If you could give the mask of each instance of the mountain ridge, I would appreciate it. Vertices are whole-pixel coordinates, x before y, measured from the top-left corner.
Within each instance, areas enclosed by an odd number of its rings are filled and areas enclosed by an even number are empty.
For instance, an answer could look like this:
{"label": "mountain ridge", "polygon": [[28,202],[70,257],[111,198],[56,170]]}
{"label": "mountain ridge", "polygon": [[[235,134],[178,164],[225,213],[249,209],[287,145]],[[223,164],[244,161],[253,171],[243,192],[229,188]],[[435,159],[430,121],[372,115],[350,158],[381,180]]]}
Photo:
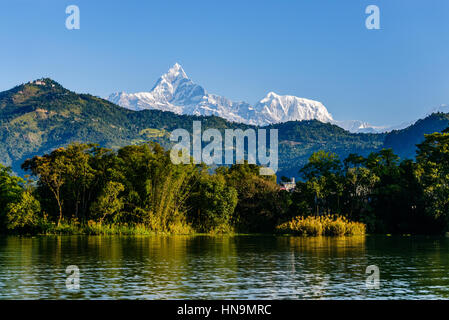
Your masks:
{"label": "mountain ridge", "polygon": [[[87,94],[79,94],[64,88],[54,80],[46,78],[29,82],[0,93],[0,163],[11,166],[16,173],[22,174],[20,167],[24,160],[35,155],[41,155],[72,142],[89,142],[113,149],[126,145],[142,143],[148,141],[156,141],[166,148],[170,146],[169,133],[178,128],[183,128],[192,133],[192,121],[201,121],[203,130],[214,127],[222,132],[226,129],[257,129],[261,127],[228,121],[216,116],[206,116],[184,115],[158,110],[133,111],[119,106],[109,101]],[[449,125],[449,114],[438,113],[430,116],[404,130],[398,130],[388,134],[351,133],[336,125],[315,120],[291,121],[270,125],[262,128],[279,130],[279,167],[278,176],[297,176],[298,170],[305,164],[312,153],[319,150],[323,150],[337,153],[342,159],[350,153],[357,153],[364,155],[390,145],[395,149],[406,141],[407,148],[398,152],[400,156],[408,156],[415,151],[414,145],[423,139],[422,134],[435,132]]]}
{"label": "mountain ridge", "polygon": [[355,120],[338,121],[334,119],[325,106],[319,101],[288,95],[280,95],[271,91],[253,106],[245,101],[235,102],[225,97],[209,93],[202,87],[196,84],[189,78],[180,64],[176,64],[158,79],[150,91],[133,93],[119,92],[109,95],[106,99],[123,107],[136,111],[146,109],[157,109],[181,114],[194,115],[216,115],[229,121],[261,126],[288,121],[315,120],[332,123],[352,132],[380,132],[387,128],[373,126],[366,122]]}

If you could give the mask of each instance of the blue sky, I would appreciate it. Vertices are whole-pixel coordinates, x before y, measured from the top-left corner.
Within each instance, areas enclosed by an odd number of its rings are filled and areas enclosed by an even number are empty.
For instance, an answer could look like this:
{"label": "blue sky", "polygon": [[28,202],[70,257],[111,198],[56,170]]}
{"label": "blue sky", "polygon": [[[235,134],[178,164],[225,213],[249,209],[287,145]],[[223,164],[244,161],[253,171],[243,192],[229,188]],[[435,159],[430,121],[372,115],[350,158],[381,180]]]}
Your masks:
{"label": "blue sky", "polygon": [[[104,96],[116,91],[138,92],[151,89],[157,78],[176,62],[180,63],[192,80],[201,85],[209,92],[223,95],[232,99],[254,103],[271,91],[281,94],[289,94],[322,101],[337,120],[360,119],[379,125],[400,123],[421,117],[430,109],[449,102],[449,0],[420,1],[404,0],[337,1],[333,0],[282,0],[172,1],[28,0],[13,0],[0,2],[0,91],[6,90],[20,83],[45,76],[52,78],[71,90]],[[67,30],[65,26],[65,8],[72,4],[79,5],[81,16],[81,30]],[[368,30],[365,26],[365,8],[372,3],[380,8],[380,30]]]}

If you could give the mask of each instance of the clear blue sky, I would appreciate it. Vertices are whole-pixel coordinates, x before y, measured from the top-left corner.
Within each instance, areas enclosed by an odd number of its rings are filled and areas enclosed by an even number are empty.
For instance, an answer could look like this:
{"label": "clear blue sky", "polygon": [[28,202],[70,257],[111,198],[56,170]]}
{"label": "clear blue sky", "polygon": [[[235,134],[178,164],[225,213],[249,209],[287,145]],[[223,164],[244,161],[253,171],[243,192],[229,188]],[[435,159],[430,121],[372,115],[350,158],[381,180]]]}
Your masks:
{"label": "clear blue sky", "polygon": [[[323,102],[336,119],[360,119],[376,124],[395,124],[421,117],[430,109],[442,104],[449,104],[449,0],[420,1],[404,0],[337,1],[333,0],[278,0],[274,1],[250,0],[133,1],[63,0],[0,1],[0,91],[6,90],[20,83],[45,76],[52,78],[71,90],[103,96],[116,91],[136,92],[151,89],[157,78],[176,62],[180,63],[191,78],[210,92],[253,103],[271,91],[313,99]],[[72,4],[78,5],[81,12],[81,29],[69,31],[65,27],[65,7]],[[370,4],[379,5],[381,30],[366,30],[365,25],[365,7]]]}

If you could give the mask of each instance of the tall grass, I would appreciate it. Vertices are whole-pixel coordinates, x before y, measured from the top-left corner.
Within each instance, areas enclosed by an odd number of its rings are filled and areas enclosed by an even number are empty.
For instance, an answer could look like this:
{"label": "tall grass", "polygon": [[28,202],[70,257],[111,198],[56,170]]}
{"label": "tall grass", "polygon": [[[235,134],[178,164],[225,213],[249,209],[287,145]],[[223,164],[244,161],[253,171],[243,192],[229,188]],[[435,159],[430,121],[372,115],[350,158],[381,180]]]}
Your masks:
{"label": "tall grass", "polygon": [[194,233],[193,229],[188,225],[171,223],[167,232],[156,231],[153,229],[143,224],[129,224],[125,223],[121,224],[106,224],[89,220],[87,224],[81,224],[76,221],[72,221],[68,222],[63,220],[60,224],[45,222],[39,224],[37,233],[49,235],[144,235],[167,234],[190,234]]}
{"label": "tall grass", "polygon": [[316,217],[312,216],[306,217],[298,216],[287,222],[281,224],[276,227],[276,231],[279,233],[300,235],[307,236],[319,236],[323,235],[328,236],[361,235],[364,235],[366,231],[366,225],[362,223],[350,221],[344,217],[336,215],[325,215]]}
{"label": "tall grass", "polygon": [[184,166],[181,171],[179,167],[173,168],[168,165],[155,168],[155,178],[148,181],[146,187],[148,204],[147,208],[148,213],[144,219],[144,223],[149,226],[152,230],[163,232],[176,233],[184,233],[188,227],[186,221],[186,212],[185,203],[190,193],[195,173],[195,166]]}

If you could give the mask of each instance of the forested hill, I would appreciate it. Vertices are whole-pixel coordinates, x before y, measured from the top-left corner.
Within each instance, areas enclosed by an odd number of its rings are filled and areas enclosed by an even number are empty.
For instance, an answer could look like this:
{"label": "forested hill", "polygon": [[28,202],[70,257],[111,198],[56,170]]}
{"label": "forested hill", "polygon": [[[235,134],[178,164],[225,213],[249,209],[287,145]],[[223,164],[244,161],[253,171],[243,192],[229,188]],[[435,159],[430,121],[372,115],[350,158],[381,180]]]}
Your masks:
{"label": "forested hill", "polygon": [[[116,148],[126,145],[140,143],[151,140],[156,141],[167,147],[169,143],[169,133],[176,128],[184,128],[191,132],[193,120],[202,120],[202,129],[213,128],[223,129],[230,128],[258,128],[242,124],[232,123],[217,117],[201,117],[181,115],[156,110],[134,111],[122,108],[103,99],[87,94],[78,94],[66,89],[52,79],[42,79],[37,81],[30,82],[0,93],[0,163],[11,166],[16,173],[22,174],[20,167],[24,160],[34,155],[43,154],[74,141],[99,143],[103,147]],[[384,146],[385,134],[353,134],[334,125],[313,121],[302,121],[300,122],[289,122],[266,127],[279,129],[279,149],[280,169],[278,176],[284,175],[291,176],[296,175],[300,167],[305,164],[308,158],[314,151],[321,150],[334,151],[343,158],[350,153],[358,153],[365,155]],[[411,152],[418,138],[413,129],[409,128],[387,135],[388,144],[397,144],[397,137],[404,141],[409,141],[410,149],[401,150],[402,153]],[[444,120],[429,118],[420,130],[427,132],[441,131]],[[437,117],[447,117],[447,115],[440,115]]]}
{"label": "forested hill", "polygon": [[[49,79],[40,80],[18,86],[10,90],[0,93],[0,162],[13,167],[14,171],[19,172],[21,163],[27,158],[33,155],[45,153],[74,141],[98,143],[103,146],[114,148],[130,144],[135,144],[149,140],[155,140],[165,144],[168,140],[168,135],[171,130],[181,127],[188,128],[192,126],[192,121],[202,119],[197,117],[188,117],[155,110],[151,111],[134,112],[120,107],[100,98],[87,94],[77,94],[65,89],[57,83]],[[234,125],[216,117],[203,118],[204,126],[221,127],[245,127],[241,125]]]}
{"label": "forested hill", "polygon": [[402,130],[395,130],[387,134],[384,143],[384,148],[391,148],[403,159],[409,158],[412,159],[415,157],[416,148],[416,144],[421,143],[424,139],[424,134],[427,134],[437,132],[441,132],[449,126],[449,114],[441,113],[434,113],[427,117],[419,120],[414,124]]}
{"label": "forested hill", "polygon": [[312,153],[321,150],[330,151],[339,155],[342,160],[352,153],[357,153],[365,156],[372,152],[382,148],[385,134],[360,134],[351,133],[335,125],[324,123],[314,120],[307,121],[295,121],[277,124],[269,126],[268,128],[274,128],[279,130],[279,166],[280,170],[278,177],[283,175],[288,177],[297,176],[298,170],[307,163],[308,159]]}

